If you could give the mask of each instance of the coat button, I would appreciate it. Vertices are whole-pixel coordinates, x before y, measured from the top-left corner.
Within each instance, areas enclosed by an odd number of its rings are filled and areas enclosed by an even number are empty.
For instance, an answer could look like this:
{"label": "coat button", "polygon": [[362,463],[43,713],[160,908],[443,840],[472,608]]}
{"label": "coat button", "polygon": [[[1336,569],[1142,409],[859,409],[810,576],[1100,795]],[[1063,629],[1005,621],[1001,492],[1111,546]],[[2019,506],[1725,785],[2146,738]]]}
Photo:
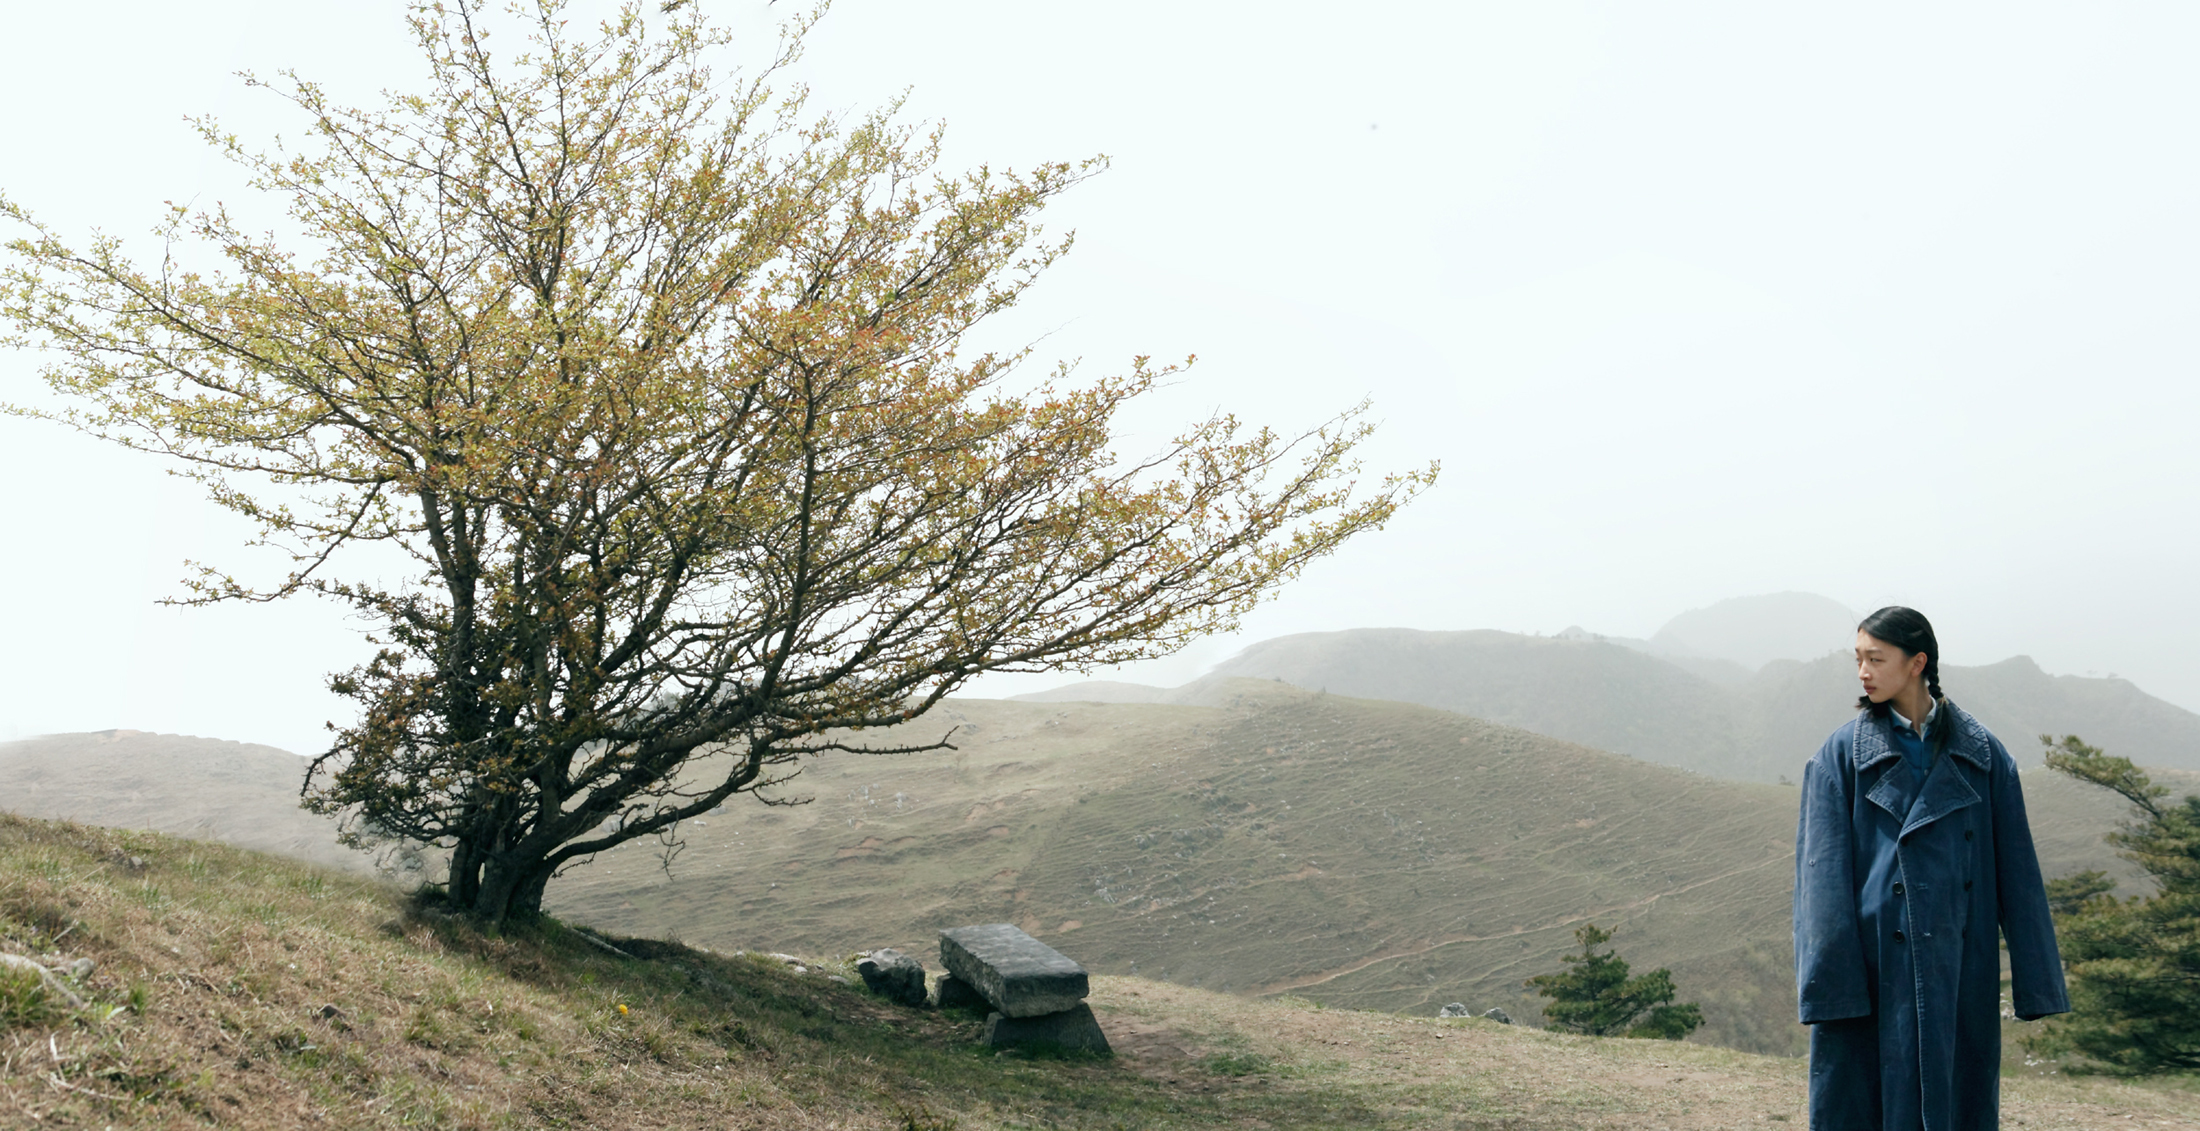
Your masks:
{"label": "coat button", "polygon": [[1964,881],[1963,889],[1966,891],[1972,890],[1973,882],[1969,880]]}
{"label": "coat button", "polygon": [[1970,841],[1974,839],[1974,831],[1967,829],[1964,834],[1964,838],[1966,841]]}
{"label": "coat button", "polygon": [[1904,932],[1898,929],[1893,934],[1894,941],[1898,942],[1902,942],[1906,940]]}
{"label": "coat button", "polygon": [[1905,894],[1905,885],[1898,881],[1893,886],[1893,893],[1898,896]]}

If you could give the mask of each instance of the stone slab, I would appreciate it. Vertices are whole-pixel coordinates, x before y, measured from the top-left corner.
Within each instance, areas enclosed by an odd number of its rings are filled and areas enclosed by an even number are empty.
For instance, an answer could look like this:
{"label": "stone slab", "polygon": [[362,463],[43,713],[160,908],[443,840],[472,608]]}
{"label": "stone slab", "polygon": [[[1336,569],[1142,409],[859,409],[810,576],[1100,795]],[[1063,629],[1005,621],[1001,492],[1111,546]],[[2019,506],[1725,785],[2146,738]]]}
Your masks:
{"label": "stone slab", "polygon": [[1071,1009],[1033,1017],[1013,1018],[997,1012],[989,1015],[981,1040],[984,1045],[997,1048],[1010,1047],[1051,1046],[1072,1050],[1106,1054],[1112,1051],[1089,1005],[1081,1002]]}
{"label": "stone slab", "polygon": [[1069,1010],[1082,1002],[1089,992],[1088,974],[1079,964],[1009,923],[957,927],[941,931],[941,959],[948,972],[975,988],[995,1010],[1009,1018],[1035,1017]]}

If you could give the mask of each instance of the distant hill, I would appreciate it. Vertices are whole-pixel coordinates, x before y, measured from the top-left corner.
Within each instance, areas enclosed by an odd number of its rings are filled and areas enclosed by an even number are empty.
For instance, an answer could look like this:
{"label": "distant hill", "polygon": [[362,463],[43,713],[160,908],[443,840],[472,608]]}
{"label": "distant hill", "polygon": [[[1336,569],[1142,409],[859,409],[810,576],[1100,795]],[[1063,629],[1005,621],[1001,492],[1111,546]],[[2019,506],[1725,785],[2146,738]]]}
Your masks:
{"label": "distant hill", "polygon": [[[1653,654],[1586,634],[1544,638],[1494,631],[1428,632],[1405,629],[1360,629],[1282,637],[1255,644],[1217,667],[1212,676],[1278,680],[1308,689],[1416,703],[1480,717],[1574,742],[1722,777],[1768,782],[1794,776],[1831,731],[1852,715],[1857,693],[1850,660],[1837,654],[1806,662],[1775,660],[1739,683],[1714,682]],[[2148,695],[2126,680],[2047,675],[2025,656],[1993,665],[1945,668],[1942,683],[1949,696],[2001,736],[2021,765],[2039,765],[2038,734],[2075,734],[2144,765],[2200,770],[2200,716]],[[1049,695],[1076,695],[1076,684]]]}
{"label": "distant hill", "polygon": [[337,844],[335,822],[301,809],[297,800],[309,760],[273,747],[217,739],[119,730],[44,736],[0,744],[0,807],[25,816],[156,831],[196,839],[213,840],[355,872],[372,872],[372,857]]}
{"label": "distant hill", "polygon": [[1095,680],[1080,682],[1049,690],[1013,696],[1012,701],[1040,703],[1072,702],[1110,704],[1137,703],[1150,704],[1171,702],[1175,693],[1173,689],[1124,682]]}
{"label": "distant hill", "polygon": [[1775,660],[1807,660],[1850,648],[1861,615],[1828,598],[1809,593],[1787,592],[1729,599],[1701,609],[1687,611],[1667,622],[1646,642],[1651,651],[1665,654],[1726,660],[1752,672]]}

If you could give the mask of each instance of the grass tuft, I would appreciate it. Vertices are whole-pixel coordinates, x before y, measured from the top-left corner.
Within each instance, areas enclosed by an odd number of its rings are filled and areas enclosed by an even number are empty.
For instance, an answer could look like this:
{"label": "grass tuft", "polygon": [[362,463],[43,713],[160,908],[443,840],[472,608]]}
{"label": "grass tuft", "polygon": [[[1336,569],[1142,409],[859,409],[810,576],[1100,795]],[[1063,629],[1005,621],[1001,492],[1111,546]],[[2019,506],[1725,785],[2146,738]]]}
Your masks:
{"label": "grass tuft", "polygon": [[0,965],[0,1030],[46,1026],[66,1015],[66,1005],[54,996],[34,972]]}

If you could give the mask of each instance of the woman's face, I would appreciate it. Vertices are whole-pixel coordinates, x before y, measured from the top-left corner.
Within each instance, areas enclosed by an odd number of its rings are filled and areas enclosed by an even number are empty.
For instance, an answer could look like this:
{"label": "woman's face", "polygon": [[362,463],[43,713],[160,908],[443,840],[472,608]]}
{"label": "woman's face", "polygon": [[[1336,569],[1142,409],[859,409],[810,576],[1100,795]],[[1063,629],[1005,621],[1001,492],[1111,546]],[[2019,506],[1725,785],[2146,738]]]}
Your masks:
{"label": "woman's face", "polygon": [[1859,678],[1865,693],[1874,703],[1884,703],[1897,696],[1919,679],[1929,659],[1925,653],[1911,653],[1859,630],[1856,639],[1856,654]]}

